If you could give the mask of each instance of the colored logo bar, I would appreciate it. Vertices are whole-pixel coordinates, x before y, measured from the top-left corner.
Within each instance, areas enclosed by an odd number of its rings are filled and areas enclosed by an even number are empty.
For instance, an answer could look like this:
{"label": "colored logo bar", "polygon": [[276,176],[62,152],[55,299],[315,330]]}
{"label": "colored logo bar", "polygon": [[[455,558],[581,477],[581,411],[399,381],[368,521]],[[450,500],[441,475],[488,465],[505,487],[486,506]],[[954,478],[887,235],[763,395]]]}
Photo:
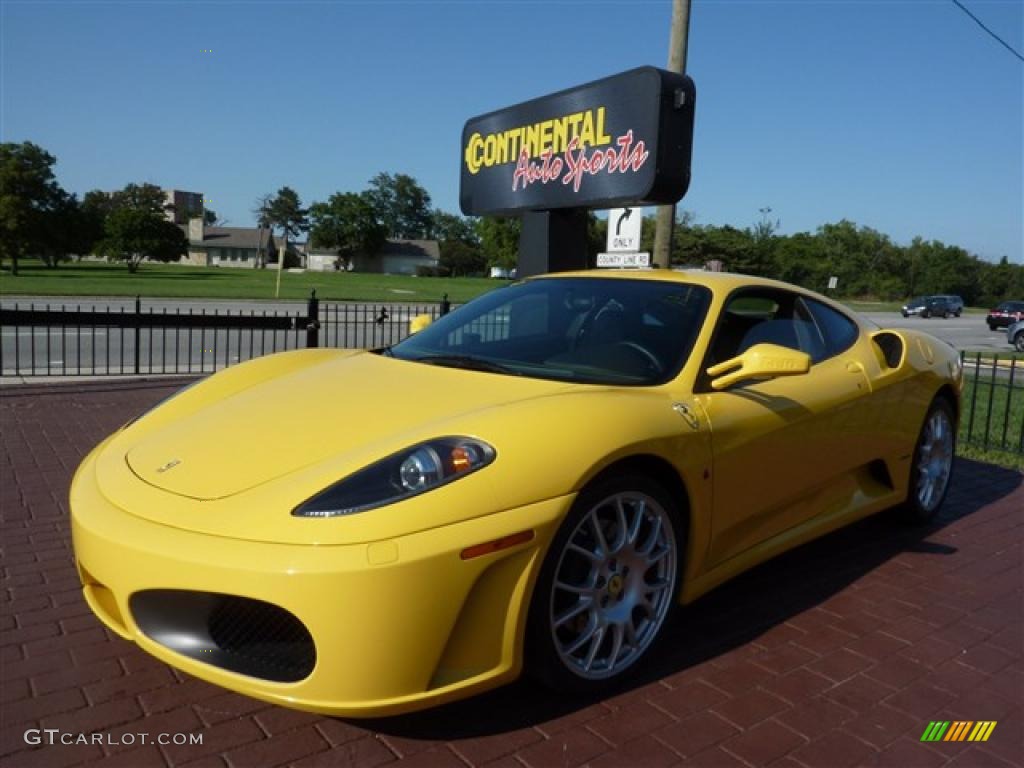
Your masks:
{"label": "colored logo bar", "polygon": [[998,721],[930,721],[920,739],[923,742],[954,741],[961,742],[965,741],[978,742],[988,741]]}

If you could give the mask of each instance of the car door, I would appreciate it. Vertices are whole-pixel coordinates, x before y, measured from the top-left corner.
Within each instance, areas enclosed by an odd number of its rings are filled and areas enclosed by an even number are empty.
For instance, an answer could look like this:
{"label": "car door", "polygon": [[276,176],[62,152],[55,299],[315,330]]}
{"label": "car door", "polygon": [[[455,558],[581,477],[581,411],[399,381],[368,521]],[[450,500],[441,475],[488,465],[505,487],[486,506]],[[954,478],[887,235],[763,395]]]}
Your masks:
{"label": "car door", "polygon": [[[729,298],[720,319],[703,369],[742,352],[757,343],[773,343],[805,351],[813,360],[809,373],[760,381],[748,380],[722,391],[713,391],[706,376],[699,383],[697,400],[709,421],[714,456],[712,475],[714,516],[709,564],[718,564],[825,511],[848,502],[849,483],[836,482],[852,470],[843,437],[856,423],[856,412],[870,391],[866,374],[851,352],[860,334],[856,325],[841,316],[833,309],[795,293],[776,289],[745,289]],[[821,318],[831,319],[836,327],[830,335]]]}

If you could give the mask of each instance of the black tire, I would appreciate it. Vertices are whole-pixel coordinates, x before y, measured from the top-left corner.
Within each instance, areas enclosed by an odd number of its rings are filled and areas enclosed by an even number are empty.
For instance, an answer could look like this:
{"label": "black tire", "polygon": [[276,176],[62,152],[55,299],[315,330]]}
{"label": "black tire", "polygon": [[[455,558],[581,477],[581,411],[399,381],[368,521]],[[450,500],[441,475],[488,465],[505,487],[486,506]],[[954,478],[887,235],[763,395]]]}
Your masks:
{"label": "black tire", "polygon": [[920,317],[925,319],[930,318],[931,314],[929,310],[922,310],[921,314],[920,312]]}
{"label": "black tire", "polygon": [[[953,407],[945,397],[939,396],[931,404],[920,429],[913,453],[906,500],[901,508],[902,517],[909,522],[917,524],[926,524],[934,518],[945,499],[952,477],[955,462],[956,440],[956,420]],[[940,436],[936,430],[940,423],[946,431]],[[923,477],[922,473],[926,467],[933,478]],[[939,453],[934,459],[930,458],[932,453]],[[929,490],[929,483],[934,483]]]}
{"label": "black tire", "polygon": [[997,328],[996,324],[992,323],[988,323],[989,330],[993,332],[997,330]]}
{"label": "black tire", "polygon": [[954,316],[957,318],[960,318],[962,313],[962,310],[957,310],[959,311],[956,311]]}
{"label": "black tire", "polygon": [[617,685],[628,672],[650,658],[677,603],[685,540],[676,503],[660,484],[640,474],[623,474],[596,481],[579,495],[550,546],[533,593],[527,629],[526,671],[552,689],[582,693],[597,693]]}
{"label": "black tire", "polygon": [[1024,352],[1024,331],[1020,331],[1015,334],[1013,341],[1014,348],[1019,352]]}

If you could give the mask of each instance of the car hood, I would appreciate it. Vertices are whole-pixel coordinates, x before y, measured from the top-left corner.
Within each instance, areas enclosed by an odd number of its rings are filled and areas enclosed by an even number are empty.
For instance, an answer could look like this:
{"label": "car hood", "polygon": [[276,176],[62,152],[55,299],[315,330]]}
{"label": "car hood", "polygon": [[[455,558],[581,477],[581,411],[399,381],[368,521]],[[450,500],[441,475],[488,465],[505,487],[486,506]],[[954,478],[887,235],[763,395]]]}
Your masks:
{"label": "car hood", "polygon": [[133,473],[151,486],[196,500],[224,499],[335,456],[339,471],[353,471],[424,438],[446,434],[445,422],[475,412],[564,391],[570,384],[410,362],[363,352],[344,352],[324,358],[321,352],[314,364],[301,355],[293,355],[294,364],[263,380],[213,398],[204,396],[203,387],[215,385],[214,378],[156,410],[152,425],[148,416],[130,430],[138,435],[126,446],[124,456]]}

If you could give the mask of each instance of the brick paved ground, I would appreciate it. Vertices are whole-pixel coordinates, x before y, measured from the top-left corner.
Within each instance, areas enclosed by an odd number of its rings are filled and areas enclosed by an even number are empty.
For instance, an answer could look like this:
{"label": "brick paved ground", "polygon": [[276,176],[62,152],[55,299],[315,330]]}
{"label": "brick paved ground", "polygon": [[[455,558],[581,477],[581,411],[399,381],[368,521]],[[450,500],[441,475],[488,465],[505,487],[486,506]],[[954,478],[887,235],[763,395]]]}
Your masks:
{"label": "brick paved ground", "polygon": [[[7,388],[0,392],[3,455],[0,476],[3,523],[2,698],[0,702],[0,762],[5,766],[58,766],[96,762],[125,766],[380,765],[401,761],[404,766],[719,766],[1001,766],[1022,764],[1024,681],[1022,570],[1024,491],[1020,474],[962,460],[942,520],[929,530],[907,530],[882,517],[863,522],[749,573],[682,612],[656,668],[617,695],[595,700],[566,699],[523,682],[465,702],[417,715],[371,722],[340,721],[269,706],[180,675],[102,629],[82,601],[71,557],[66,498],[70,475],[88,447],[172,390],[166,383],[109,383]],[[202,733],[203,746],[30,746],[23,737],[30,727],[72,733],[100,731],[119,741],[127,734]],[[922,745],[918,739],[929,720],[998,720],[989,743]]]}

